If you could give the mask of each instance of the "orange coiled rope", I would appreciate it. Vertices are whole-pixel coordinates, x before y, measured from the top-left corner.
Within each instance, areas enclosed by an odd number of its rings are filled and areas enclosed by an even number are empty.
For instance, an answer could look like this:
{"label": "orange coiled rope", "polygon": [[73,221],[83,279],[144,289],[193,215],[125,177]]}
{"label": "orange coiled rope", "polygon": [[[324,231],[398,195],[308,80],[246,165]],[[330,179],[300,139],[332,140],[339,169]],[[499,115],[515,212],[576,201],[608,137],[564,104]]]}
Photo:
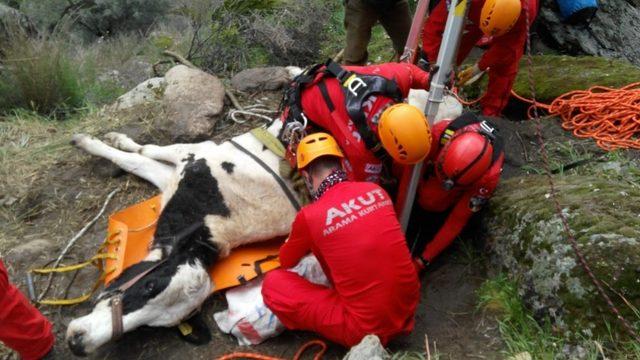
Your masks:
{"label": "orange coiled rope", "polygon": [[[562,127],[566,130],[571,130],[578,138],[593,138],[598,146],[607,151],[618,149],[640,149],[640,81],[618,89],[601,86],[595,86],[586,90],[572,91],[557,98],[549,105],[537,103],[538,107],[547,110],[549,114],[559,116],[562,120]],[[533,104],[532,100],[524,98],[512,91],[512,95],[520,100]],[[528,112],[529,118],[533,118],[531,106]]]}
{"label": "orange coiled rope", "polygon": [[[255,353],[241,352],[233,352],[235,353],[228,354],[218,358],[217,360],[249,359],[260,360],[287,360],[281,358],[264,355]],[[293,358],[293,360],[297,360],[301,359],[303,354],[310,348],[316,345],[320,347],[319,351],[314,355],[313,360],[320,360],[323,356],[326,351],[327,347],[326,343],[321,340],[313,340],[304,344],[296,353]]]}

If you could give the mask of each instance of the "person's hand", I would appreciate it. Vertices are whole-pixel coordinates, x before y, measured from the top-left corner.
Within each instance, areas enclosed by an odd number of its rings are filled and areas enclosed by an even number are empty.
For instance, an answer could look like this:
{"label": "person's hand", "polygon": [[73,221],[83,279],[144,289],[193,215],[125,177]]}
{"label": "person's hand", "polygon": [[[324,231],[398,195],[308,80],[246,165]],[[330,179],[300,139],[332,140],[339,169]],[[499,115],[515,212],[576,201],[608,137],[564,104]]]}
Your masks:
{"label": "person's hand", "polygon": [[457,78],[458,85],[462,87],[470,84],[474,82],[476,81],[469,82],[477,76],[483,73],[483,72],[479,67],[477,63],[472,66],[470,66],[459,72]]}
{"label": "person's hand", "polygon": [[425,263],[421,257],[418,256],[413,258],[413,264],[417,274],[419,275],[423,272],[426,267],[427,263],[426,265]]}

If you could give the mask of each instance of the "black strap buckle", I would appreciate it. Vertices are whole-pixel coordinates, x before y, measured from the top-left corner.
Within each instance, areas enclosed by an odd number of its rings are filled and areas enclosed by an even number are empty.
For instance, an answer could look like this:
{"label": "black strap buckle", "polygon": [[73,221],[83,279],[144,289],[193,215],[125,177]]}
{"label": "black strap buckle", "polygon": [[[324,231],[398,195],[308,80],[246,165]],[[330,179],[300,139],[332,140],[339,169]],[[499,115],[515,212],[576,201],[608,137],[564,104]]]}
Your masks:
{"label": "black strap buckle", "polygon": [[331,59],[330,59],[325,63],[326,69],[331,75],[332,75],[342,84],[349,78],[352,73],[341,66],[335,62]]}
{"label": "black strap buckle", "polygon": [[486,136],[493,142],[496,140],[497,132],[497,130],[494,125],[489,122],[485,120],[484,120],[480,122],[480,133]]}

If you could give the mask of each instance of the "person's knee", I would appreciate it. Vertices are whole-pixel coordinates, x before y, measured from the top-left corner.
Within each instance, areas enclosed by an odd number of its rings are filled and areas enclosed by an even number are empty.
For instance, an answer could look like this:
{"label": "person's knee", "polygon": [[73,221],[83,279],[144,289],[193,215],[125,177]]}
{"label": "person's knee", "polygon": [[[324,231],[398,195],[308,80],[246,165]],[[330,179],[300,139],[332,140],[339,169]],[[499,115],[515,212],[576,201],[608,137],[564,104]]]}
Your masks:
{"label": "person's knee", "polygon": [[272,302],[273,296],[278,289],[282,287],[286,284],[287,271],[280,269],[275,269],[265,274],[261,291],[265,303],[268,307],[270,302]]}

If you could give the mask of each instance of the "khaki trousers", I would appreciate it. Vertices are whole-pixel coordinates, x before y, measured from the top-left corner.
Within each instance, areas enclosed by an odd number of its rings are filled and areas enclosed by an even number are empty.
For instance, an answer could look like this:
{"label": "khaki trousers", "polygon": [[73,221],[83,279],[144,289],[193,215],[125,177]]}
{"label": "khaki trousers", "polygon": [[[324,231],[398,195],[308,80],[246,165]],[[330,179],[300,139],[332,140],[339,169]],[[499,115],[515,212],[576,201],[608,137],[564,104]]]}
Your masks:
{"label": "khaki trousers", "polygon": [[346,44],[343,59],[344,64],[349,65],[364,65],[368,58],[367,46],[370,40],[372,27],[379,21],[392,40],[394,49],[397,54],[402,54],[411,25],[411,18],[407,0],[401,0],[387,10],[382,11],[372,7],[362,0],[345,0],[345,16],[344,23],[346,31]]}

